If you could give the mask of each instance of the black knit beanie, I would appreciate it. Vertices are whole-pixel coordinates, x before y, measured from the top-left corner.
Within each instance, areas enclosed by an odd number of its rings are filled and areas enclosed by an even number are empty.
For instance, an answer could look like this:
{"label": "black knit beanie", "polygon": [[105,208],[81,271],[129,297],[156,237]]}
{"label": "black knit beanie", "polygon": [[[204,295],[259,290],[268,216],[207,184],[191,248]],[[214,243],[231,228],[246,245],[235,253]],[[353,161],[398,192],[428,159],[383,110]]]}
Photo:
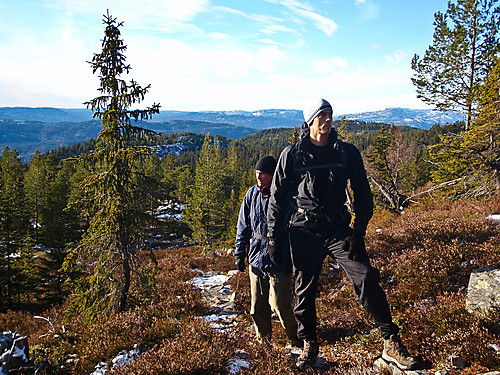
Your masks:
{"label": "black knit beanie", "polygon": [[276,167],[277,162],[276,161],[272,156],[265,156],[261,158],[260,158],[256,164],[255,166],[255,170],[259,170],[263,172],[268,174],[273,175]]}

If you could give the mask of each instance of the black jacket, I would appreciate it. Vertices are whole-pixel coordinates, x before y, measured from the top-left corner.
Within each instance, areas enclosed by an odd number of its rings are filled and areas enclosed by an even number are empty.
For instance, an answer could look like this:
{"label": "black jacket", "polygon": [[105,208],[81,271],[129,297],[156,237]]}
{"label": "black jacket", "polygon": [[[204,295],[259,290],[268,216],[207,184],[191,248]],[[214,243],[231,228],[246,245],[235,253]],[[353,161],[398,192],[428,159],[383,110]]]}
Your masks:
{"label": "black jacket", "polygon": [[332,129],[327,146],[321,147],[314,146],[307,135],[293,145],[286,147],[281,153],[271,186],[271,193],[267,215],[268,227],[268,237],[278,238],[284,236],[287,225],[304,228],[316,232],[328,232],[340,227],[344,228],[350,225],[351,217],[346,206],[346,189],[348,180],[353,193],[354,225],[354,230],[365,233],[367,225],[373,214],[373,199],[360,153],[354,145],[338,140],[336,131]]}

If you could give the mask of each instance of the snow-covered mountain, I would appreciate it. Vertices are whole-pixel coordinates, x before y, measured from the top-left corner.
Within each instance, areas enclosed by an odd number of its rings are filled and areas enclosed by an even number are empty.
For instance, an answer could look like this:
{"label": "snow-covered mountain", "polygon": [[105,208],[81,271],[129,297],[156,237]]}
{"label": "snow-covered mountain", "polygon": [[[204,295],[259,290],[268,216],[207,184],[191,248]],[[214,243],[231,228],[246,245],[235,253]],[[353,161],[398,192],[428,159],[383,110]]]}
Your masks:
{"label": "snow-covered mountain", "polygon": [[436,111],[438,110],[422,109],[396,108],[388,108],[383,110],[336,116],[336,119],[340,119],[344,116],[350,120],[356,120],[368,122],[377,122],[389,124],[393,124],[399,126],[408,126],[425,129],[428,129],[436,124],[443,125],[447,123],[455,124],[458,121],[464,121],[464,116],[462,113],[450,111],[446,112]]}
{"label": "snow-covered mountain", "polygon": [[[294,109],[266,109],[254,111],[205,111],[195,112],[163,110],[155,116],[149,122],[190,121],[198,121],[219,124],[233,125],[260,130],[270,128],[300,126],[303,121],[302,111]],[[428,109],[388,108],[383,110],[350,114],[342,114],[334,117],[338,120],[344,116],[348,119],[370,122],[375,122],[428,129],[436,124],[442,125],[464,120],[463,114],[451,111],[445,112]],[[30,108],[26,107],[0,107],[0,119],[11,120],[34,121],[49,123],[70,122],[80,122],[92,120],[92,111],[85,109]]]}
{"label": "snow-covered mountain", "polygon": [[[100,120],[92,119],[92,111],[84,109],[35,108],[21,107],[0,107],[0,151],[6,147],[15,148],[25,157],[34,153],[37,149],[43,152],[57,147],[85,141],[96,137],[101,128]],[[217,135],[237,139],[264,129],[300,127],[303,121],[302,111],[293,109],[267,109],[255,111],[207,111],[197,112],[175,111],[162,111],[147,123],[141,123],[140,126],[162,133],[179,133],[186,132]],[[464,120],[463,115],[455,112],[441,112],[433,110],[398,108],[388,108],[384,110],[335,116],[334,120],[339,120],[344,116],[349,120],[400,125],[428,129],[437,124],[442,125]],[[172,153],[180,150],[167,150]]]}

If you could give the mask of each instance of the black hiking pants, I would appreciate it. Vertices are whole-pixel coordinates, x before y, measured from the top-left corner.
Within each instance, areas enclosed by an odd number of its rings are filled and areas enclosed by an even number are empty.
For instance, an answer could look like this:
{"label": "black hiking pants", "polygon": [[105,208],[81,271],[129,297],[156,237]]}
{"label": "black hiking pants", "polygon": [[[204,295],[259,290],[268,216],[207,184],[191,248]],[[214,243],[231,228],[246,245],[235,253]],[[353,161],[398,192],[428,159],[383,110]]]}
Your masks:
{"label": "black hiking pants", "polygon": [[348,259],[348,252],[342,249],[343,242],[350,233],[351,229],[347,227],[337,231],[332,235],[318,234],[296,227],[290,227],[290,242],[295,284],[296,302],[294,312],[298,322],[298,338],[307,341],[317,341],[316,326],[317,321],[316,308],[316,296],[318,288],[319,277],[324,259],[329,255],[336,260],[346,273],[351,282],[358,297],[363,306],[373,319],[380,330],[383,338],[387,339],[393,334],[398,333],[399,329],[393,322],[385,293],[379,284],[380,274],[378,270],[370,265],[369,261],[361,263]]}

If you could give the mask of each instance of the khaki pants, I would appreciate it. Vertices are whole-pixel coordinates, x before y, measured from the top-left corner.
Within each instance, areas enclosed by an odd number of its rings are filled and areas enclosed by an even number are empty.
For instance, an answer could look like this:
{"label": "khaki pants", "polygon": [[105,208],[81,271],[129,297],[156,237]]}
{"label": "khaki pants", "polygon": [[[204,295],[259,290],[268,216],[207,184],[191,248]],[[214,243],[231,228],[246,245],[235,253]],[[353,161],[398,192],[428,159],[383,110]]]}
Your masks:
{"label": "khaki pants", "polygon": [[279,271],[268,273],[266,277],[256,268],[250,266],[249,270],[251,293],[251,306],[250,313],[253,319],[256,332],[258,339],[262,340],[264,338],[269,339],[272,331],[271,316],[272,310],[276,313],[289,339],[293,340],[297,340],[297,324],[294,315],[292,306],[291,283],[291,277],[290,273],[283,271]]}

